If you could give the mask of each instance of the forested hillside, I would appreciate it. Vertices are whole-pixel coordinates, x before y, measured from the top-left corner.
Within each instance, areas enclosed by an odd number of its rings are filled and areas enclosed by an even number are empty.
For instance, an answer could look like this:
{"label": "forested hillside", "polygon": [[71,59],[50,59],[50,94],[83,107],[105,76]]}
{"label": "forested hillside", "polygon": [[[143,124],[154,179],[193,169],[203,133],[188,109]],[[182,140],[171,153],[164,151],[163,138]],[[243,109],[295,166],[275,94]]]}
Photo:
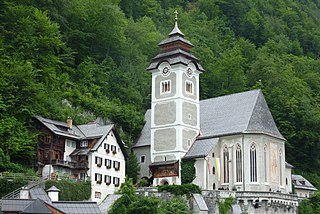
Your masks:
{"label": "forested hillside", "polygon": [[193,52],[200,60],[206,71],[201,77],[201,99],[258,88],[262,89],[280,130],[287,140],[287,161],[298,169],[309,173],[320,174],[320,80],[320,0],[314,0],[190,0],[134,0],[0,0],[0,170],[22,171],[20,164],[32,166],[34,162],[37,133],[33,130],[32,117],[36,115],[64,121],[68,116],[72,116],[75,123],[79,124],[93,120],[98,116],[116,123],[121,131],[125,141],[130,144],[136,139],[143,125],[143,113],[150,107],[151,76],[145,69],[150,61],[159,51],[157,45],[173,29],[174,9],[179,11],[179,28],[195,46]]}

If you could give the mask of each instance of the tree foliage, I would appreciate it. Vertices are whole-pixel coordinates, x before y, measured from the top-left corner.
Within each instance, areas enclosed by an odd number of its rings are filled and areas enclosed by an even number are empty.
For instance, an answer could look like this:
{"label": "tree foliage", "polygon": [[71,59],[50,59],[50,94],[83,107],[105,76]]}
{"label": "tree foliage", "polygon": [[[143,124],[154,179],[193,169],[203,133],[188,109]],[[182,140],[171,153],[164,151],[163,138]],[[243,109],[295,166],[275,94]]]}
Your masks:
{"label": "tree foliage", "polygon": [[[140,0],[136,1],[120,0],[56,0],[3,0],[0,4],[0,134],[2,141],[0,147],[8,164],[2,168],[10,168],[11,161],[29,166],[34,163],[34,150],[37,134],[32,128],[32,116],[39,115],[53,119],[62,120],[71,115],[78,124],[90,121],[98,116],[115,123],[121,132],[124,139],[136,139],[143,125],[143,113],[150,107],[151,81],[150,74],[144,70],[150,61],[159,51],[156,46],[172,29],[174,22],[174,9],[179,11],[179,28],[194,45],[193,54],[199,58],[205,70],[200,79],[200,98],[208,98],[261,87],[280,131],[287,140],[286,148],[287,160],[297,168],[307,172],[319,174],[320,160],[319,146],[320,120],[320,88],[319,59],[320,53],[319,2],[310,0],[302,1],[294,0],[281,1],[245,0],[210,0],[174,1]],[[12,170],[19,170],[11,165]]]}

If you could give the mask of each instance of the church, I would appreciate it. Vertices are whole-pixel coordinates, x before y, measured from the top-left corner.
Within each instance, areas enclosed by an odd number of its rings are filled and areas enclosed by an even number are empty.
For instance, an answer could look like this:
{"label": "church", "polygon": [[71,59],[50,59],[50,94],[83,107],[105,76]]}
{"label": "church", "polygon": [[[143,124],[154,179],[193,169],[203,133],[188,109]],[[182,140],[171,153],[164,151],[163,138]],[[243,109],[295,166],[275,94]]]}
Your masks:
{"label": "church", "polygon": [[199,79],[201,74],[205,72],[199,61],[190,51],[193,46],[191,42],[184,38],[184,34],[179,29],[176,16],[174,28],[167,38],[160,42],[160,53],[152,59],[151,63],[147,69],[152,75],[152,98],[151,109],[145,113],[145,124],[139,138],[133,147],[133,151],[137,157],[140,164],[140,178],[152,178],[153,186],[169,184],[181,184],[181,163],[191,159],[194,163],[195,177],[192,183],[199,185],[202,189],[209,190],[265,191],[292,193],[291,174],[292,166],[285,161],[285,139],[278,130],[261,90],[254,90],[199,101]]}

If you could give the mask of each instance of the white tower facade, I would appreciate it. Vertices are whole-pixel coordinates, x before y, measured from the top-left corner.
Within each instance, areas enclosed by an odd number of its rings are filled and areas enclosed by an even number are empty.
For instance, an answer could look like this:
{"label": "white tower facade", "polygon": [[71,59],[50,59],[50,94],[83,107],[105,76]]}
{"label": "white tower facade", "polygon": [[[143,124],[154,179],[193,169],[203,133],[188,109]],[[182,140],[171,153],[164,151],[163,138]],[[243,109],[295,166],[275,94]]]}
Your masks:
{"label": "white tower facade", "polygon": [[152,93],[151,116],[151,161],[150,170],[152,171],[154,179],[154,185],[165,184],[181,184],[180,167],[181,158],[184,156],[199,133],[200,129],[199,106],[199,74],[204,71],[200,64],[198,63],[198,59],[191,54],[190,50],[193,46],[188,40],[184,39],[184,34],[179,30],[176,18],[175,26],[168,38],[163,41],[159,44],[161,51],[152,61],[148,69],[152,74]]}

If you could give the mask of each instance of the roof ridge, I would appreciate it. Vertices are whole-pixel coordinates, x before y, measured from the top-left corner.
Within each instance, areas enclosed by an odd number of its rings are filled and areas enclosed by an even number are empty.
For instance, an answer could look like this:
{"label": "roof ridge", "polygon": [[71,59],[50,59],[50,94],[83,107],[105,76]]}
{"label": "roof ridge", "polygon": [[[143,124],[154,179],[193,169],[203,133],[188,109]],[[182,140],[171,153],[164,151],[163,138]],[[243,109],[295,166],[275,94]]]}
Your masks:
{"label": "roof ridge", "polygon": [[251,112],[249,120],[248,119],[245,131],[247,131],[249,127],[251,121],[253,117],[254,110],[258,104],[258,102],[257,102],[259,98],[259,97],[261,94],[261,89],[256,90],[258,91],[257,95],[254,102],[256,104],[254,104],[252,109]]}
{"label": "roof ridge", "polygon": [[200,102],[202,101],[206,101],[214,99],[218,99],[223,98],[230,96],[234,96],[238,95],[252,92],[257,91],[260,93],[261,91],[261,89],[253,89],[255,90],[251,90],[240,92],[229,94],[218,96],[205,99],[200,100]]}

